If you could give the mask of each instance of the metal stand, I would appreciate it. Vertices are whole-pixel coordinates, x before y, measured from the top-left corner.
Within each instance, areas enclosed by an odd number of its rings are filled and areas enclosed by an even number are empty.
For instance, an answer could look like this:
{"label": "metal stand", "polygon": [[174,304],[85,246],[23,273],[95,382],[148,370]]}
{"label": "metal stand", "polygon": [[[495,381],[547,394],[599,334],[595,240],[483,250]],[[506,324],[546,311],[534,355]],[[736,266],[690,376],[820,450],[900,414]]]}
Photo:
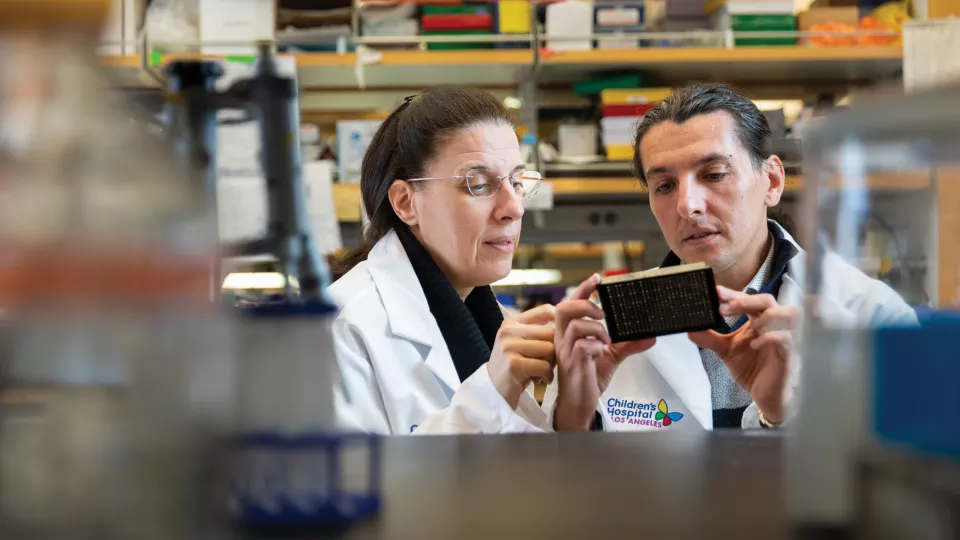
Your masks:
{"label": "metal stand", "polygon": [[266,178],[269,210],[266,237],[237,245],[224,247],[225,255],[232,256],[271,254],[278,259],[286,279],[285,295],[289,301],[295,296],[292,285],[294,278],[299,283],[300,297],[305,300],[322,300],[324,289],[329,280],[327,268],[315,245],[308,217],[299,148],[299,109],[297,81],[279,75],[269,44],[260,44],[257,69],[254,77],[237,82],[224,92],[215,90],[215,80],[223,74],[220,66],[211,61],[177,61],[168,66],[168,93],[167,100],[172,136],[178,153],[191,170],[202,171],[202,180],[212,201],[216,201],[216,118],[218,109],[244,109],[259,121],[261,138],[261,164]]}

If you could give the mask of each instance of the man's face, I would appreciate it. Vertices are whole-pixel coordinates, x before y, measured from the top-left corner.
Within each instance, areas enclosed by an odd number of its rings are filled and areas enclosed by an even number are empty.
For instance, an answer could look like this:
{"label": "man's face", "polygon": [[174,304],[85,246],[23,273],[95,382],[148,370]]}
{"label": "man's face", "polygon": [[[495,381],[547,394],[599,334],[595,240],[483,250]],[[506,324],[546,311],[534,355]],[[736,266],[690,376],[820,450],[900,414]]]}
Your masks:
{"label": "man's face", "polygon": [[644,136],[638,149],[647,180],[651,208],[670,248],[684,263],[705,262],[716,271],[728,270],[742,259],[753,260],[748,252],[753,246],[767,242],[766,208],[778,204],[783,187],[783,169],[779,159],[772,155],[760,168],[755,167],[747,151],[739,141],[732,117],[726,111],[694,116],[682,124],[667,122],[654,126]]}

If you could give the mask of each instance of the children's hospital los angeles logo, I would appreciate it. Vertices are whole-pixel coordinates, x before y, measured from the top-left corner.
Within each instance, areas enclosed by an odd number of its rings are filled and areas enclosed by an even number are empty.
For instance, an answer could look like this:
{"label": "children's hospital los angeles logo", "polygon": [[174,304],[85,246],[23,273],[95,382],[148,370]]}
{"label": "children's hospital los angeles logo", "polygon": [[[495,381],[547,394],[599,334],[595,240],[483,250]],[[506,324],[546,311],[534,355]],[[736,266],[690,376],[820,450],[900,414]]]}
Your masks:
{"label": "children's hospital los angeles logo", "polygon": [[615,398],[609,398],[606,403],[608,414],[614,423],[637,425],[659,428],[667,427],[683,418],[683,413],[669,411],[666,401],[662,399],[656,404],[649,402],[639,402],[632,400],[622,400]]}

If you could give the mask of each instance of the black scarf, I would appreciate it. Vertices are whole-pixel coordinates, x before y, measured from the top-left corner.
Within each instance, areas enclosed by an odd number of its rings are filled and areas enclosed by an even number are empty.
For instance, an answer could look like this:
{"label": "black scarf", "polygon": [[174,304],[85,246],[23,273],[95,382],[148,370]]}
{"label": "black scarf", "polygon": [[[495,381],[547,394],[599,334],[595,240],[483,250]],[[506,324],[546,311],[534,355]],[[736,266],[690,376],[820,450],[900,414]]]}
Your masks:
{"label": "black scarf", "polygon": [[503,314],[490,286],[476,287],[466,299],[462,300],[440,268],[410,230],[401,226],[396,231],[421,285],[431,312],[434,316],[452,358],[461,382],[467,378],[488,361],[499,329],[503,322]]}

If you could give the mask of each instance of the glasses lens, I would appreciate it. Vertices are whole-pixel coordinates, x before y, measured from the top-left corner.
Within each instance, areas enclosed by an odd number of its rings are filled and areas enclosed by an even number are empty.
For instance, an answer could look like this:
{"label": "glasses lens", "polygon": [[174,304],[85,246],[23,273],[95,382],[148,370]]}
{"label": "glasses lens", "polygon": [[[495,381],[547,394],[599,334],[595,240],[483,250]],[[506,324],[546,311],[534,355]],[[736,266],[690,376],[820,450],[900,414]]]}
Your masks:
{"label": "glasses lens", "polygon": [[523,171],[514,175],[512,182],[515,187],[515,189],[522,197],[532,197],[538,190],[542,181],[542,177],[539,173],[532,171]]}
{"label": "glasses lens", "polygon": [[489,197],[495,194],[499,187],[497,178],[482,172],[471,172],[466,177],[467,186],[470,192],[474,196],[484,198]]}

